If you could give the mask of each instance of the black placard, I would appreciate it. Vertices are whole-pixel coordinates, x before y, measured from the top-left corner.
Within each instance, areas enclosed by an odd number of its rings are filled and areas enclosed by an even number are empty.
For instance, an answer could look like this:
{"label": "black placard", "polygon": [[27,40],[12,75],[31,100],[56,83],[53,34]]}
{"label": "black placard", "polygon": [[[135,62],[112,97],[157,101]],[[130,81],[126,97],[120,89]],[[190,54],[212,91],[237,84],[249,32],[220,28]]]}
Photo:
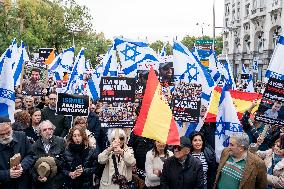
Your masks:
{"label": "black placard", "polygon": [[188,83],[181,83],[177,85],[176,86],[173,95],[171,106],[175,120],[177,121],[186,122],[198,122],[200,114],[201,100],[201,96],[202,86],[200,85]]}
{"label": "black placard", "polygon": [[284,124],[284,106],[283,108],[284,100],[284,81],[274,78],[270,78],[268,82],[259,107],[255,117],[255,120],[266,123],[275,125],[279,125],[283,126]]}
{"label": "black placard", "polygon": [[39,48],[39,58],[43,59],[47,59],[50,53],[52,52],[53,48]]}
{"label": "black placard", "polygon": [[58,98],[57,104],[56,113],[61,115],[78,116],[88,116],[89,106],[89,97],[85,95],[68,94],[64,93],[58,93]]}

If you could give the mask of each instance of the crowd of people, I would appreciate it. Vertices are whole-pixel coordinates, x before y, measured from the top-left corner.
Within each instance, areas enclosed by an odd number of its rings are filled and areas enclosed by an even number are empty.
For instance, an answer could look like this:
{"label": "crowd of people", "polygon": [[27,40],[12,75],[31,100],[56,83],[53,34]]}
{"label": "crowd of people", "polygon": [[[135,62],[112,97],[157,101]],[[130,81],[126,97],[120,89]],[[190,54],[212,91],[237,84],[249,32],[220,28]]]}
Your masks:
{"label": "crowd of people", "polygon": [[199,132],[195,131],[191,133],[189,137],[183,136],[180,140],[180,145],[171,146],[149,139],[135,135],[127,129],[107,129],[102,127],[98,116],[101,110],[100,104],[94,102],[89,105],[90,112],[87,117],[79,116],[75,117],[56,115],[56,108],[57,94],[52,92],[41,97],[36,104],[33,96],[22,97],[18,95],[15,101],[16,110],[14,114],[15,122],[0,116],[0,189],[54,189],[101,188],[118,189],[122,188],[129,189],[171,189],[194,188],[206,189],[219,188],[240,188],[247,189],[284,188],[284,130],[281,126],[275,125],[271,126],[255,121],[251,112],[253,108],[257,105],[256,101],[252,103],[251,107],[245,112],[241,121],[245,133],[231,136],[229,146],[222,153],[220,162],[216,162],[214,135],[215,136],[216,123],[205,123]]}

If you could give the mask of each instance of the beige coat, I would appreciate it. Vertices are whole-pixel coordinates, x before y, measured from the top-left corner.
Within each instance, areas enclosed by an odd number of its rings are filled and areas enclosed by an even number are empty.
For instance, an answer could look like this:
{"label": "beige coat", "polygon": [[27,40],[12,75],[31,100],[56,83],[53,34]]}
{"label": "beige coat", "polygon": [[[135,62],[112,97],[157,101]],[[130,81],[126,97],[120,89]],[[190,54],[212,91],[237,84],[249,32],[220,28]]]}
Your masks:
{"label": "beige coat", "polygon": [[[112,183],[112,176],[115,172],[114,166],[112,158],[112,151],[110,154],[107,150],[107,149],[98,155],[98,162],[101,164],[105,164],[105,166],[100,183],[100,189],[119,189],[119,185],[115,184]],[[120,174],[125,176],[128,181],[132,181],[132,168],[136,163],[136,161],[134,157],[134,153],[132,148],[128,147],[125,144],[124,150],[124,154],[122,158],[120,155],[120,159],[119,163],[117,160],[118,166],[118,170]]]}
{"label": "beige coat", "polygon": [[[282,158],[282,160],[276,164],[273,170],[273,175],[271,175],[267,174],[268,185],[272,186],[274,188],[284,188],[284,158]],[[257,151],[257,154],[263,159],[265,163],[268,168],[271,167],[272,163],[272,159],[273,153],[272,149],[268,149],[270,150],[262,151]]]}
{"label": "beige coat", "polygon": [[[256,155],[248,151],[247,153],[247,157],[245,166],[242,178],[239,187],[239,189],[266,189],[267,185],[266,168],[265,163]],[[214,185],[214,189],[216,189],[217,184],[220,176],[221,175],[221,171],[229,157],[229,149],[225,148],[222,153],[219,165],[217,172],[216,179]]]}

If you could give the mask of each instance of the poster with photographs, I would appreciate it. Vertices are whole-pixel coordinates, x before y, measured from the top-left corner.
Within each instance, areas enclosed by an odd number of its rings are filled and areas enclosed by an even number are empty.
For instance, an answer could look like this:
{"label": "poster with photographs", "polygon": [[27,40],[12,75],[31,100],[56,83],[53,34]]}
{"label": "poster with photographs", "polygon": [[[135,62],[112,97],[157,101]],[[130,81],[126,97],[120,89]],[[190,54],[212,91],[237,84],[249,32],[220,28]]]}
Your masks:
{"label": "poster with photographs", "polygon": [[36,96],[40,96],[42,95],[42,91],[45,87],[45,81],[49,78],[45,78],[47,77],[47,66],[42,62],[44,61],[37,60],[33,60],[32,62],[32,66],[25,66],[24,69],[24,80],[22,84],[22,95],[29,95]]}
{"label": "poster with photographs", "polygon": [[163,63],[160,63],[159,70],[159,78],[160,82],[163,87],[173,86],[174,84],[174,73],[173,62],[167,62]]}
{"label": "poster with photographs", "polygon": [[173,93],[172,101],[171,105],[172,111],[176,121],[187,122],[198,122],[199,116],[200,116],[201,98],[202,87],[200,84],[184,83],[180,83],[178,84],[177,84]]}
{"label": "poster with photographs", "polygon": [[283,108],[284,100],[284,81],[274,78],[270,78],[267,84],[266,88],[264,92],[263,97],[259,106],[259,108],[255,117],[255,120],[265,123],[275,125],[284,125],[284,106]]}
{"label": "poster with photographs", "polygon": [[102,103],[101,111],[99,115],[101,122],[102,127],[115,128],[125,128],[134,126],[134,122],[136,118],[136,112],[135,114],[136,107],[134,102],[135,98],[135,82],[136,82],[134,78],[118,77],[103,77],[100,84],[101,96],[100,100]]}

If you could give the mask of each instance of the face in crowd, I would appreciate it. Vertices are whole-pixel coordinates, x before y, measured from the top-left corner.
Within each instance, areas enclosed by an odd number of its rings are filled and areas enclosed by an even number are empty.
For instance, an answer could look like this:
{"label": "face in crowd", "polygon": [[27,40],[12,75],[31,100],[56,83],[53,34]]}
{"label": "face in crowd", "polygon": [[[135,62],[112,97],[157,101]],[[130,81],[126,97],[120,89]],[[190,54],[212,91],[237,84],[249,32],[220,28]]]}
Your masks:
{"label": "face in crowd", "polygon": [[16,98],[18,99],[15,99],[15,109],[22,109],[22,100],[20,98]]}
{"label": "face in crowd", "polygon": [[201,151],[203,146],[203,141],[201,136],[199,135],[197,135],[193,137],[192,142],[192,146],[194,151]]}
{"label": "face in crowd", "polygon": [[4,145],[9,144],[13,139],[12,134],[13,136],[12,126],[11,128],[11,123],[0,123],[0,143]]}
{"label": "face in crowd", "polygon": [[83,140],[83,138],[79,130],[80,129],[77,129],[73,132],[72,139],[75,144],[81,144]]}
{"label": "face in crowd", "polygon": [[33,125],[38,125],[40,123],[41,119],[41,111],[39,110],[40,111],[35,111],[32,115],[32,121]]}
{"label": "face in crowd", "polygon": [[160,73],[162,77],[162,79],[171,80],[173,73],[173,71],[170,65],[169,64],[160,69],[160,72],[162,73]]}
{"label": "face in crowd", "polygon": [[40,72],[36,70],[32,70],[30,78],[31,81],[38,81],[40,78]]}
{"label": "face in crowd", "polygon": [[166,146],[166,144],[161,143],[158,141],[155,142],[155,143],[157,151],[164,151],[164,150]]}
{"label": "face in crowd", "polygon": [[56,107],[57,95],[55,94],[50,94],[49,97],[49,106],[51,109],[55,109]]}
{"label": "face in crowd", "polygon": [[52,122],[47,121],[43,121],[45,122],[42,122],[42,124],[39,129],[40,129],[39,131],[41,136],[43,140],[48,140],[52,138],[54,131],[54,126],[50,123]]}
{"label": "face in crowd", "polygon": [[25,106],[28,110],[29,109],[33,107],[34,107],[34,98],[30,96],[27,96],[27,98],[26,96],[24,100]]}
{"label": "face in crowd", "polygon": [[190,148],[188,147],[174,146],[174,154],[175,158],[180,159],[182,159],[187,156],[190,152]]}

